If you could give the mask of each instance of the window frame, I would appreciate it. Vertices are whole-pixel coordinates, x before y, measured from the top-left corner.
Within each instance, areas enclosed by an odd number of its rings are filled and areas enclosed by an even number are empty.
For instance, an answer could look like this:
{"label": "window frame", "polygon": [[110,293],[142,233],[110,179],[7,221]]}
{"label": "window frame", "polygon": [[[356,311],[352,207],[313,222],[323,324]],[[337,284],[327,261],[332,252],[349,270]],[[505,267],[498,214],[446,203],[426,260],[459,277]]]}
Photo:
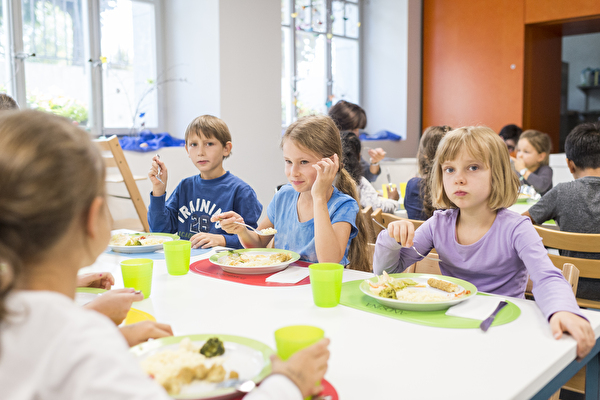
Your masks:
{"label": "window frame", "polygon": [[[326,80],[324,83],[326,86],[326,95],[328,100],[333,94],[333,90],[332,39],[339,38],[356,41],[358,48],[358,93],[359,103],[362,102],[362,59],[363,37],[361,28],[358,31],[358,37],[350,37],[345,34],[346,28],[344,24],[344,35],[334,34],[332,30],[332,21],[330,17],[333,9],[332,5],[334,0],[324,0],[325,4],[326,19],[326,27],[324,32],[311,32],[316,35],[325,35],[325,40]],[[290,93],[289,103],[292,107],[292,115],[291,122],[297,120],[298,116],[298,110],[294,101],[295,94],[297,90],[298,73],[296,51],[296,18],[290,15],[288,18],[289,23],[281,22],[281,27],[289,30],[289,40],[286,45],[290,48],[290,72],[292,87]],[[351,4],[357,6],[358,17],[358,21],[361,22],[362,12],[363,0],[336,0],[344,3],[344,11],[346,4]],[[286,0],[290,14],[297,13],[296,6],[296,0]],[[287,124],[282,121],[282,128],[285,128]],[[310,3],[312,8],[313,0],[305,0]],[[331,34],[330,38],[327,36]]]}
{"label": "window frame", "polygon": [[[92,136],[106,136],[116,134],[127,134],[131,133],[131,127],[104,128],[102,64],[100,60],[101,56],[101,39],[100,0],[82,0],[82,9],[84,56],[86,61],[87,80],[89,104],[88,109],[89,121],[86,128]],[[7,40],[5,56],[9,75],[7,82],[7,91],[23,108],[27,108],[25,73],[25,59],[31,55],[24,53],[22,13],[22,0],[2,0],[5,18],[3,22]],[[162,12],[163,0],[131,0],[140,3],[148,3],[154,5],[155,42],[156,68],[159,74],[163,70],[162,55]],[[157,98],[158,120],[156,129],[160,130],[164,123],[163,101],[160,95],[161,88],[157,88]]]}

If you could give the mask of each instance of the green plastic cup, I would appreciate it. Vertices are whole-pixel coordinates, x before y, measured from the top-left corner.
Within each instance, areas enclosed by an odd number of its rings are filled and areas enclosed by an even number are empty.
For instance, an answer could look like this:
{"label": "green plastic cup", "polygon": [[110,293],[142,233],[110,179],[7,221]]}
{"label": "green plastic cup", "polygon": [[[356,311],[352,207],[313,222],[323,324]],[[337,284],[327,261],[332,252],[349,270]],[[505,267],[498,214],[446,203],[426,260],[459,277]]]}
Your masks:
{"label": "green plastic cup", "polygon": [[318,327],[303,325],[295,325],[281,328],[275,331],[275,338],[278,356],[283,360],[289,359],[294,353],[315,343],[322,339],[324,336],[324,331]]}
{"label": "green plastic cup", "polygon": [[145,298],[149,297],[151,293],[151,287],[153,267],[153,259],[136,258],[138,259],[128,259],[120,262],[124,285],[127,288],[133,288],[142,292]]}
{"label": "green plastic cup", "polygon": [[309,265],[309,272],[311,285],[313,294],[313,299],[316,306],[323,307],[334,307],[339,304],[341,292],[344,265],[333,263],[317,263]]}
{"label": "green plastic cup", "polygon": [[191,242],[187,240],[179,240],[175,241],[168,241],[163,243],[163,247],[165,256],[168,273],[171,275],[184,275],[188,273],[190,264]]}

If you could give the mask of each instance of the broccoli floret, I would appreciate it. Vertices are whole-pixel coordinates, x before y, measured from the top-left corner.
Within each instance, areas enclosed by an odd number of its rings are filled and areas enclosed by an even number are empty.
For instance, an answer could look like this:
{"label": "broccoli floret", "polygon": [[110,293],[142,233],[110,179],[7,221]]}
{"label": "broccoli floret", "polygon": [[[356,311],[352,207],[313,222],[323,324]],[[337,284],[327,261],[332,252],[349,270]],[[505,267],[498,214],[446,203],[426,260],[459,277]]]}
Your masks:
{"label": "broccoli floret", "polygon": [[394,289],[390,287],[386,287],[386,288],[382,290],[379,294],[380,297],[386,298],[397,299],[396,292]]}
{"label": "broccoli floret", "polygon": [[225,350],[224,347],[223,342],[216,337],[207,340],[200,350],[200,354],[201,354],[209,358],[217,356],[224,354]]}

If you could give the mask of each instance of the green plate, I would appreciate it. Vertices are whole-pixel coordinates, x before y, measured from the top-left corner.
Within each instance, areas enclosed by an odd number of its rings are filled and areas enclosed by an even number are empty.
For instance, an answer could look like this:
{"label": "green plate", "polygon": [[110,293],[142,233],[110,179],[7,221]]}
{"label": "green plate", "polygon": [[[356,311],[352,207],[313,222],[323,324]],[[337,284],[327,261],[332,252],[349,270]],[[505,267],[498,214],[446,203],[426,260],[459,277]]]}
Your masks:
{"label": "green plate", "polygon": [[[477,329],[482,322],[479,320],[449,316],[445,314],[446,310],[428,311],[417,311],[403,310],[391,308],[381,304],[371,297],[364,294],[359,287],[364,280],[357,280],[343,283],[342,288],[340,304],[360,310],[407,322],[423,325],[437,327],[463,329]],[[518,306],[508,300],[508,304],[500,311],[491,326],[496,326],[506,324],[517,319],[521,312]],[[486,295],[479,292],[477,295]]]}
{"label": "green plate", "polygon": [[[250,379],[258,383],[271,373],[270,355],[276,354],[270,347],[263,343],[252,339],[239,336],[220,334],[195,334],[162,338],[146,342],[133,347],[129,350],[141,360],[163,350],[174,350],[178,348],[179,342],[185,338],[189,338],[193,342],[204,342],[210,338],[217,337],[224,342],[225,349],[223,365],[228,374],[232,369],[239,373],[239,379]],[[178,399],[218,399],[234,396],[238,394],[234,388],[215,388],[216,384],[211,384],[201,381],[199,385],[191,384],[182,388],[182,393],[171,396]]]}
{"label": "green plate", "polygon": [[[287,268],[288,265],[300,259],[300,255],[299,254],[289,250],[276,249],[270,248],[250,248],[248,249],[233,250],[218,252],[210,257],[210,261],[214,264],[220,266],[224,271],[239,274],[264,274],[277,272]],[[279,253],[289,254],[293,257],[287,261],[275,264],[255,266],[239,265],[229,265],[225,263],[224,258],[232,254],[265,255],[276,254]]]}
{"label": "green plate", "polygon": [[[427,285],[428,278],[433,278],[454,283],[458,285],[460,291],[465,290],[471,293],[454,299],[451,294],[430,287],[420,288],[416,288],[415,290],[430,292],[436,294],[446,295],[448,299],[444,301],[418,302],[409,301],[386,298],[381,297],[375,294],[371,293],[368,281],[363,281],[359,287],[362,292],[376,301],[387,307],[397,309],[415,311],[427,311],[444,310],[452,306],[469,299],[477,294],[477,288],[472,284],[466,281],[456,278],[446,276],[430,274],[410,273],[401,273],[397,274],[390,274],[391,277],[398,278],[410,278],[422,285]],[[378,277],[374,277],[368,280],[374,283],[378,282]]]}

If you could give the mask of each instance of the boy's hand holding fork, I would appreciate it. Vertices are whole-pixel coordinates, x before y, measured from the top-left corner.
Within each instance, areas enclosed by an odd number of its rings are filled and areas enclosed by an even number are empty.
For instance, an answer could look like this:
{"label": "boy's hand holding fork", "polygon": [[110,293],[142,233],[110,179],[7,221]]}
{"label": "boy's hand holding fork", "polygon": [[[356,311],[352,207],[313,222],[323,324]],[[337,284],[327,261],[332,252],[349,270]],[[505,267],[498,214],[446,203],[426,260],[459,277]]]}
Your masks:
{"label": "boy's hand holding fork", "polygon": [[152,192],[153,196],[157,197],[161,196],[166,193],[166,187],[168,176],[167,169],[165,163],[160,160],[160,157],[157,153],[152,159],[152,164],[150,169],[148,173],[148,176],[153,186]]}

